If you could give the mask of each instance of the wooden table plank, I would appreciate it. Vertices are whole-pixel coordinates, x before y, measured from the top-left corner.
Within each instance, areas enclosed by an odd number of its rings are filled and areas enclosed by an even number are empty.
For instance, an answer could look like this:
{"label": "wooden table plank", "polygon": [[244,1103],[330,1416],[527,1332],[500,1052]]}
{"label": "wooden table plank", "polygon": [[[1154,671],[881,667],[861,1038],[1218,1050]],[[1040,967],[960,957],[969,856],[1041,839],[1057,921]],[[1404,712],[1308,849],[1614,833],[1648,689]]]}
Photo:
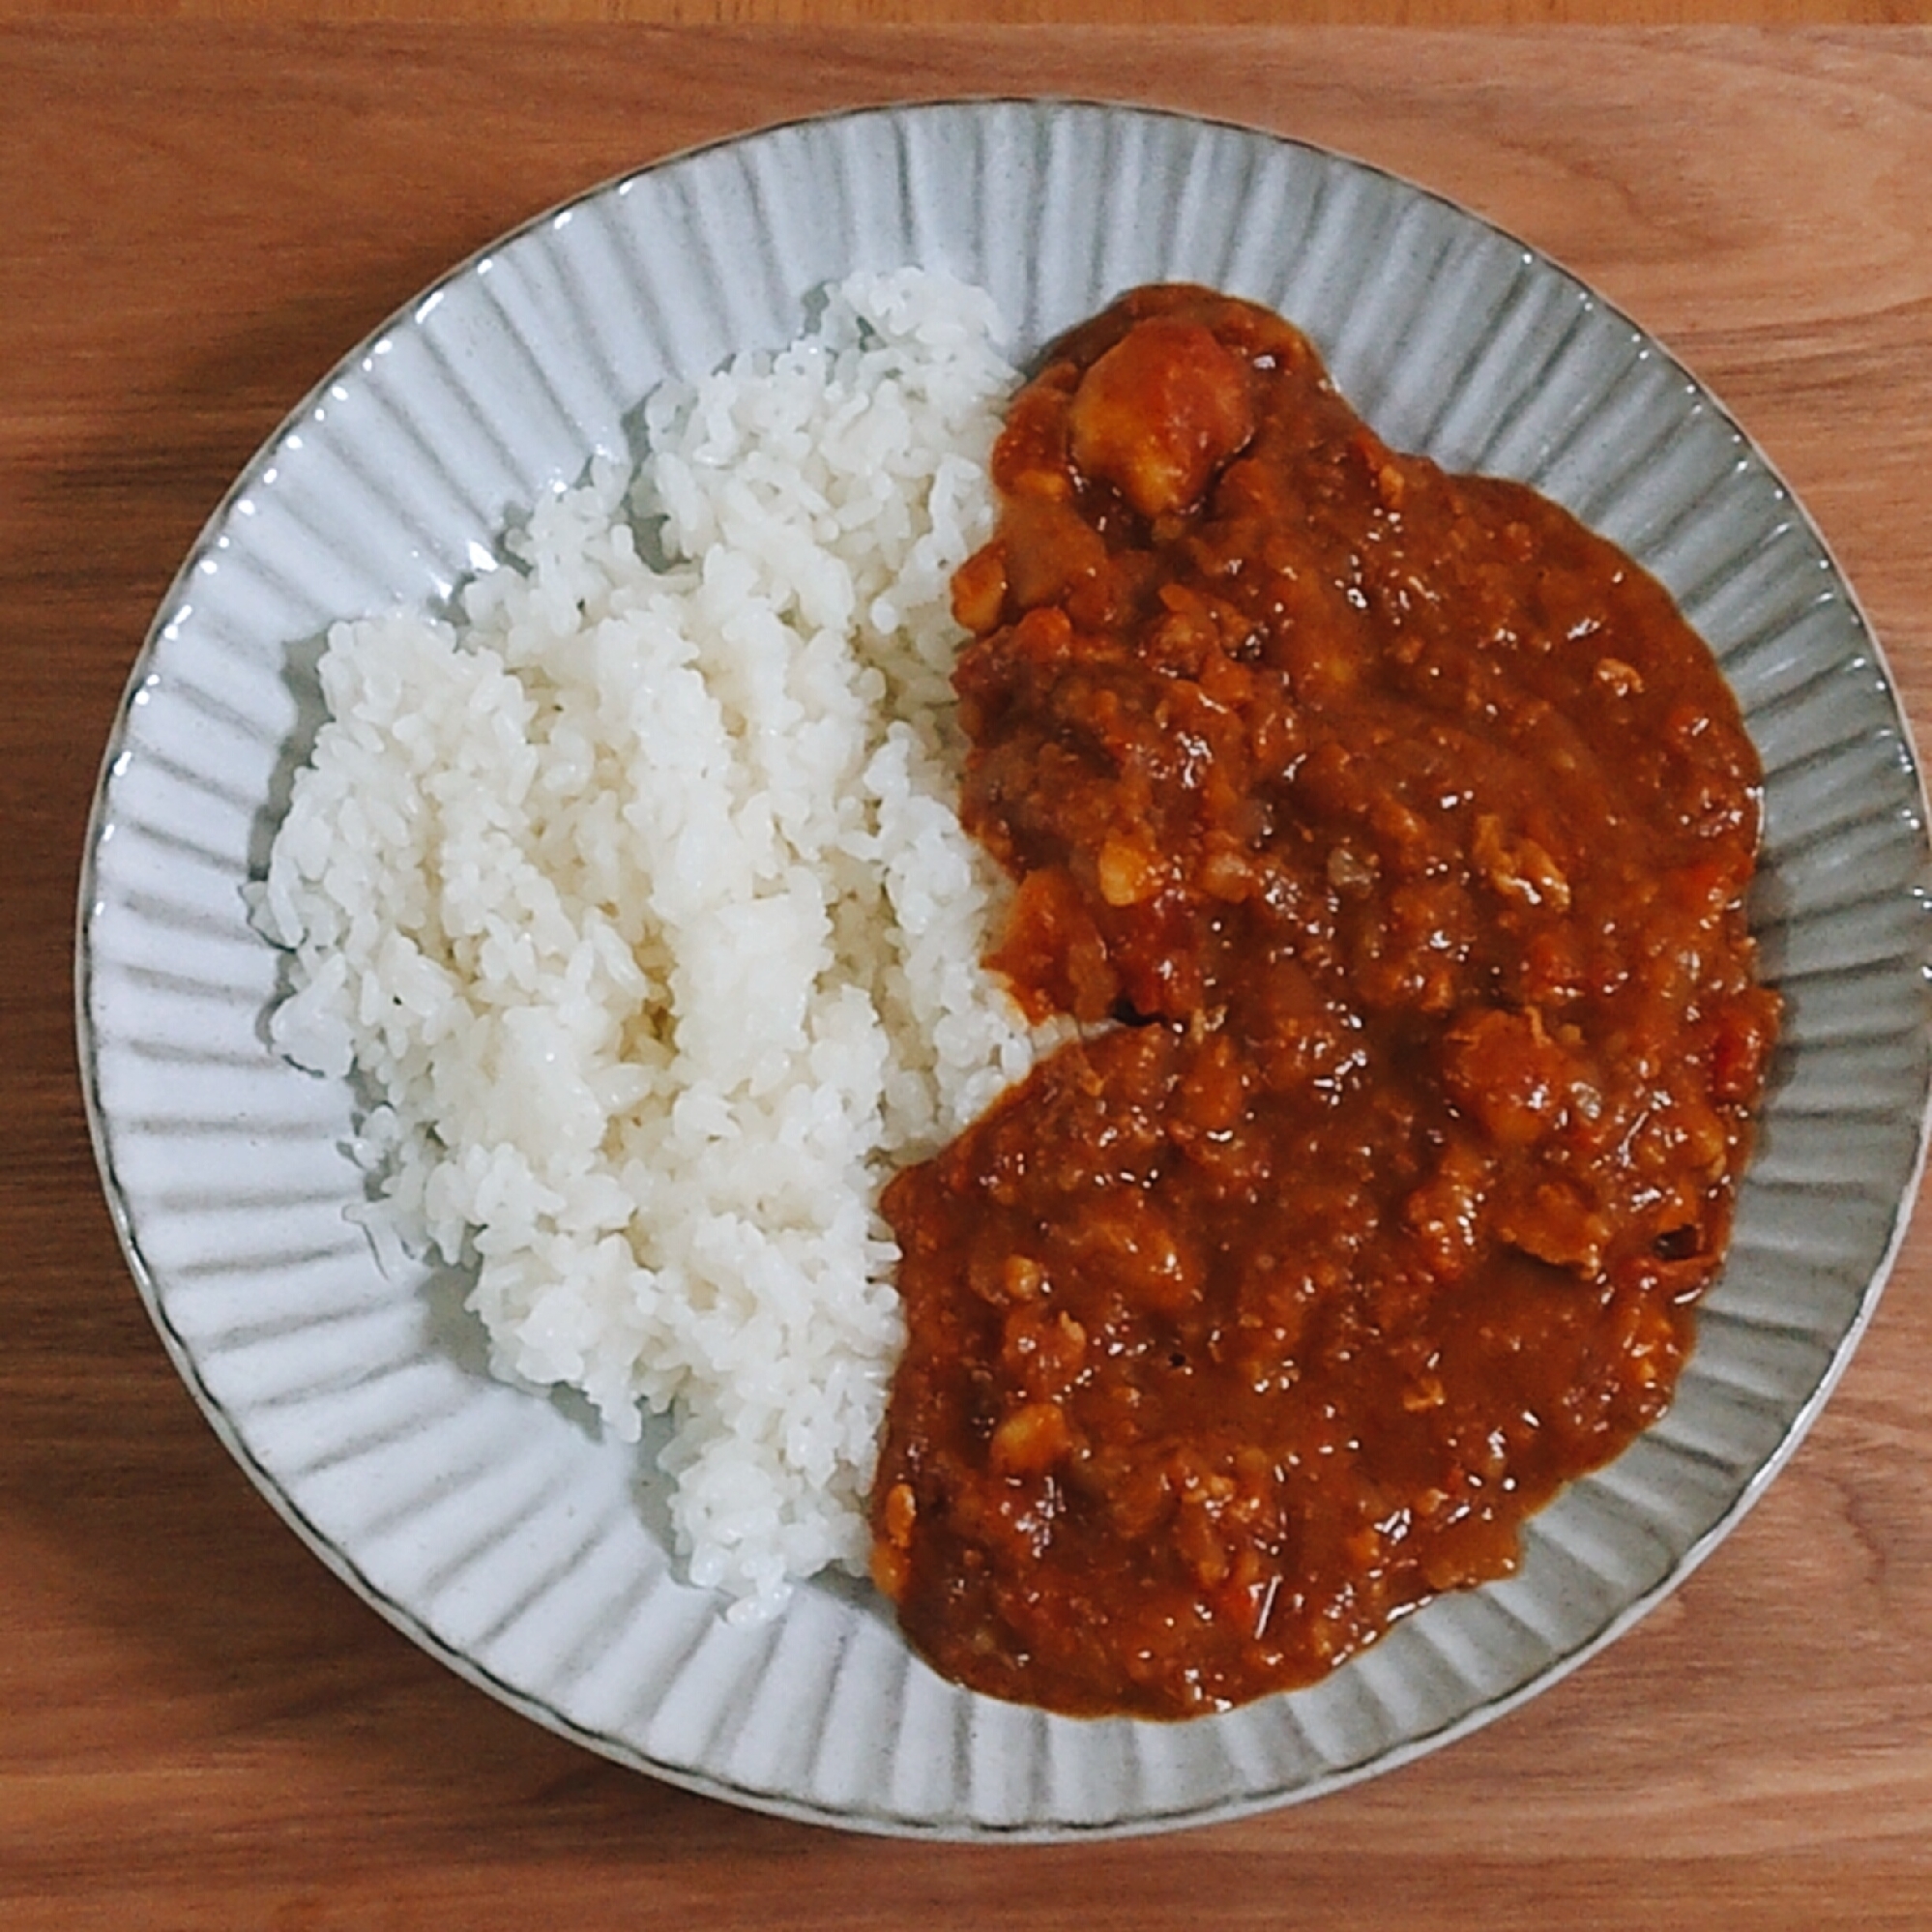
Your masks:
{"label": "wooden table plank", "polygon": [[[97,18],[235,22],[315,18],[378,23],[449,21],[470,26],[622,22],[659,25],[865,27],[913,25],[1267,27],[1389,26],[1406,28],[1592,26],[1626,27],[1898,25],[1932,21],[1932,0],[335,0],[323,9],[278,0],[69,0],[58,12]],[[33,0],[0,0],[0,17],[40,18],[52,11]]]}
{"label": "wooden table plank", "polygon": [[1317,1805],[1169,1839],[1026,1851],[900,1846],[753,1818],[607,1766],[513,1716],[419,1654],[324,1572],[256,1496],[197,1417],[141,1315],[96,1186],[73,1066],[70,978],[74,874],[98,755],[149,614],[226,482],[329,363],[444,267],[520,219],[658,153],[790,114],[895,97],[1039,90],[1157,102],[1270,126],[1369,157],[1464,200],[1568,262],[1698,367],[1797,484],[1859,588],[1916,716],[1932,709],[1932,35],[1727,32],[1531,35],[1066,30],[658,34],[619,28],[322,29],[82,23],[0,29],[0,580],[13,620],[0,652],[1,1058],[15,1139],[0,1180],[0,1921],[12,1926],[340,1927],[630,1921],[688,1911],[707,1926],[948,1924],[1329,1926],[1923,1926],[1932,1915],[1932,1439],[1920,1390],[1932,1336],[1932,1237],[1914,1235],[1864,1347],[1808,1444],[1744,1525],[1673,1600],[1577,1676],[1455,1749]]}

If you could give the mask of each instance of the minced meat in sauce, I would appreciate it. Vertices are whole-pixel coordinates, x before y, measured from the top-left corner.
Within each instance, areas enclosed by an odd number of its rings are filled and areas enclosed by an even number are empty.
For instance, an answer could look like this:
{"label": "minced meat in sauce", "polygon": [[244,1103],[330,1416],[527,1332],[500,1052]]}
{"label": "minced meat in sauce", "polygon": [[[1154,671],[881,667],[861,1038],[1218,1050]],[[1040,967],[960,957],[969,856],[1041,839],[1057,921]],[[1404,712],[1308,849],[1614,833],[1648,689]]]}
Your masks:
{"label": "minced meat in sauce", "polygon": [[946,1675],[980,1690],[1068,1712],[1184,1717],[1315,1680],[1430,1595],[1508,1573],[1525,1517],[1660,1415],[1692,1339],[1692,1303],[1719,1266],[1778,1010],[1756,979],[1742,904],[1758,845],[1760,770],[1719,670],[1659,585],[1535,491],[1391,453],[1345,405],[1303,336],[1269,311],[1191,287],[1141,289],[1065,339],[1015,401],[994,455],[998,530],[954,578],[954,609],[972,634],[954,678],[970,749],[961,816],[1018,882],[993,963],[1030,1012],[1086,1024],[953,1144],[887,1188],[909,1332],[873,1493],[874,1571],[914,1645]]}

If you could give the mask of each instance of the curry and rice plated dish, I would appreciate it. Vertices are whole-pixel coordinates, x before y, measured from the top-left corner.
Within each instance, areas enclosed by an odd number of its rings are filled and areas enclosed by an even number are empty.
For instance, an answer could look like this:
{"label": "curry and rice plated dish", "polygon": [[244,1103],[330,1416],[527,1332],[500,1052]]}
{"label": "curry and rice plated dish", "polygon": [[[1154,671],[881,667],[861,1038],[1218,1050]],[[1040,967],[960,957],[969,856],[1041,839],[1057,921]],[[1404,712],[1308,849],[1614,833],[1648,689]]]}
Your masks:
{"label": "curry and rice plated dish", "polygon": [[276,841],[255,919],[295,959],[274,1037],[293,1059],[363,1083],[371,1230],[464,1262],[502,1375],[583,1390],[618,1436],[668,1407],[673,1525],[688,1573],[756,1619],[826,1564],[871,1569],[918,1650],[971,1687],[1067,1712],[1187,1716],[1317,1679],[1428,1596],[1508,1572],[1525,1516],[1623,1448],[1665,1408],[1724,1244],[1777,1020],[1744,923],[1760,822],[1758,762],[1712,656],[1641,570],[1540,496],[1392,453],[1352,413],[1297,330],[1255,307],[1186,286],[1138,290],[1060,342],[1022,388],[978,292],[912,272],[847,282],[800,343],[654,399],[647,457],[540,505],[450,620],[401,614],[339,626],[321,666],[330,714]]}
{"label": "curry and rice plated dish", "polygon": [[[1040,101],[887,106],[756,132],[638,170],[490,243],[343,356],[243,467],[158,606],[102,761],[76,919],[77,1054],[105,1198],[156,1333],[221,1443],[327,1571],[468,1683],[591,1751],[719,1799],[852,1830],[1006,1842],[1174,1829],[1322,1796],[1470,1734],[1604,1650],[1719,1546],[1800,1441],[1858,1347],[1902,1239],[1926,1135],[1926,813],[1909,731],[1879,645],[1813,522],[1721,402],[1611,302],[1509,234],[1376,168],[1272,135],[1138,108]],[[1465,472],[1528,483],[1641,563],[1713,651],[1764,772],[1751,930],[1781,1008],[1741,1182],[1755,1034],[1740,931],[1664,822],[1658,894],[1638,907],[1630,840],[1710,772],[1712,824],[1760,804],[1728,704],[1664,614],[1650,644],[1568,634],[1581,606],[1651,633],[1643,592],[1554,512],[1520,510]],[[1207,305],[1122,355],[1096,317],[1127,289],[1177,282],[1242,290],[1307,333],[1370,438],[1320,391],[1280,322]],[[1523,532],[1556,568],[1480,664],[1427,619],[1523,596]],[[1139,1150],[1111,1172],[1078,1160],[1031,1157],[1053,1094]],[[1556,1345],[1507,1363],[1586,1383],[1484,1389],[1483,1281],[1500,1321]],[[1134,454],[1131,399],[1169,379],[1203,443]],[[1010,1212],[976,1210],[1010,1147],[1030,1150]],[[1591,763],[1632,791],[1629,825],[1606,829]],[[1613,1072],[1663,1065],[1646,1122]],[[1322,442],[1264,476],[1301,415]],[[1709,842],[1722,871],[1747,844],[1743,815]],[[1590,1121],[1633,1129],[1594,1166]]]}

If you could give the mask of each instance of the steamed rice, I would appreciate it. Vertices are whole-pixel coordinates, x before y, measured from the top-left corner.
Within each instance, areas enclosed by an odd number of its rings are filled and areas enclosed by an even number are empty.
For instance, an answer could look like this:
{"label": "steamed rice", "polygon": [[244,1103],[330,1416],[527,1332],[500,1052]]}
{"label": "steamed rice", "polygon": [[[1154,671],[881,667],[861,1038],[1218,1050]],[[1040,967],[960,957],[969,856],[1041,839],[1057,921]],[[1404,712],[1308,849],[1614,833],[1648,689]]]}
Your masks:
{"label": "steamed rice", "polygon": [[409,611],[337,626],[320,667],[329,718],[298,781],[256,904],[260,929],[292,951],[292,992],[271,1020],[277,1046],[307,1068],[361,1081],[376,1229],[471,1267],[497,1373],[583,1390],[617,1436],[637,1440],[642,1410],[671,1411],[672,1523],[692,1581],[728,1592],[741,1617],[776,1609],[797,1577],[865,1558],[864,1500],[901,1327],[878,1189],[893,1168],[948,1139],[1032,1062],[1026,1029],[981,967],[995,883],[954,818],[949,575],[991,529],[985,463],[1013,374],[994,349],[996,319],[981,293],[911,272],[857,278],[833,293],[816,330],[788,350],[657,395],[646,410],[651,451],[633,480],[611,461],[538,507],[448,623]]}

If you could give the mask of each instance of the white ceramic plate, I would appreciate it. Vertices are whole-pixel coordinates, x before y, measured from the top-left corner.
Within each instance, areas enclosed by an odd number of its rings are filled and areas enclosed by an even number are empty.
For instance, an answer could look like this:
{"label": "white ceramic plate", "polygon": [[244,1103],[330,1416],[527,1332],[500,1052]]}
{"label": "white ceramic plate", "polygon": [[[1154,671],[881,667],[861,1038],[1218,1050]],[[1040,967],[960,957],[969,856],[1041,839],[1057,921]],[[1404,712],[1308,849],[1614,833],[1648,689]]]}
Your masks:
{"label": "white ceramic plate", "polygon": [[[1538,1690],[1629,1625],[1737,1521],[1813,1418],[1863,1328],[1900,1235],[1920,1164],[1927,1088],[1925,834],[1920,782],[1885,666],[1850,593],[1796,502],[1722,409],[1654,342],[1549,261],[1464,212],[1370,168],[1265,135],[1153,112],[1056,103],[972,103],[865,112],[762,132],[654,167],[534,222],[454,273],[345,360],[247,468],[187,562],[137,661],[102,775],[79,909],[79,1030],[100,1162],[136,1280],[171,1355],[232,1453],[327,1564],[417,1641],[500,1699],[600,1752],[698,1790],[789,1815],[883,1831],[1019,1839],[1127,1831],[1216,1819],[1334,1789],[1452,1739]],[[911,1657],[869,1591],[813,1584],[768,1628],[734,1628],[669,1570],[647,1458],[600,1443],[571,1409],[492,1383],[456,1279],[388,1280],[343,1211],[363,1190],[345,1156],[350,1092],[284,1067],[264,1046],[278,957],[245,925],[243,903],[315,721],[317,639],[333,617],[449,595],[513,512],[605,451],[629,454],[634,408],[659,379],[795,336],[806,293],[859,267],[940,266],[991,288],[1026,354],[1130,284],[1191,278],[1274,305],[1317,338],[1345,392],[1393,444],[1532,482],[1626,546],[1673,590],[1725,664],[1768,768],[1769,836],[1758,926],[1789,1021],[1727,1268],[1672,1412],[1623,1457],[1536,1519],[1518,1577],[1428,1606],[1320,1686],[1180,1726],[1062,1720],[954,1690]]]}

